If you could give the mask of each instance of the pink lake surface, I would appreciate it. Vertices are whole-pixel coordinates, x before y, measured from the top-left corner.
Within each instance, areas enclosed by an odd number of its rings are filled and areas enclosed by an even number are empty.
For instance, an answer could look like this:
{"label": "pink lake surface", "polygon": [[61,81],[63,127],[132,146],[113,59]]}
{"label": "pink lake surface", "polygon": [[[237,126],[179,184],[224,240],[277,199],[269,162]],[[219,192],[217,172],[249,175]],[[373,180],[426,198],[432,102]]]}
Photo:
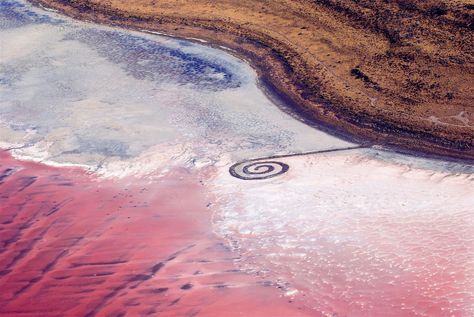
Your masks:
{"label": "pink lake surface", "polygon": [[206,176],[177,169],[169,172],[164,178],[152,183],[135,179],[124,179],[119,182],[102,180],[79,169],[50,167],[40,164],[15,160],[5,152],[0,152],[0,255],[0,316],[315,316],[307,308],[290,302],[272,282],[240,271],[234,263],[240,259],[211,230],[211,212],[207,206],[211,198],[202,183]]}
{"label": "pink lake surface", "polygon": [[344,153],[282,159],[292,167],[287,173],[268,180],[244,181],[230,176],[225,168],[211,167],[195,170],[182,167],[143,177],[104,178],[80,168],[56,167],[14,159],[6,152],[0,152],[0,285],[0,316],[406,316],[470,316],[473,309],[473,261],[472,174],[446,174],[372,158],[349,151]]}

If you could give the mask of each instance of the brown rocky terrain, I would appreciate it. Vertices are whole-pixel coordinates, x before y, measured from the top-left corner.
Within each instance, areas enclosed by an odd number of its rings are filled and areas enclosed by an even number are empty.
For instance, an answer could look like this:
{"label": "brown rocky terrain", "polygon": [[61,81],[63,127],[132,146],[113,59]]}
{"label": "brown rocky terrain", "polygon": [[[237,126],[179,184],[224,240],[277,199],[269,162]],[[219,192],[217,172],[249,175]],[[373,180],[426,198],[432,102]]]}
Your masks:
{"label": "brown rocky terrain", "polygon": [[31,0],[77,18],[134,28],[155,30],[178,36],[200,38],[214,44],[229,47],[251,62],[258,71],[264,85],[292,105],[292,110],[333,131],[357,139],[415,152],[441,155],[447,157],[474,160],[474,2],[467,0],[428,0],[424,1],[404,0],[268,0],[264,1],[248,0],[166,0]]}

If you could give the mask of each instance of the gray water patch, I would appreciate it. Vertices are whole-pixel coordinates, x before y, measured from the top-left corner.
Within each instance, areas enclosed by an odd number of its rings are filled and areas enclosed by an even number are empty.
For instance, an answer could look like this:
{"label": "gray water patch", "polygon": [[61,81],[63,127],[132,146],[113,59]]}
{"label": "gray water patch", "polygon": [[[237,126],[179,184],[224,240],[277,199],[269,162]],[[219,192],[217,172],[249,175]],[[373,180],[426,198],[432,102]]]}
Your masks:
{"label": "gray water patch", "polygon": [[441,172],[449,173],[453,176],[470,177],[474,176],[474,165],[451,161],[447,161],[434,159],[429,159],[422,157],[418,157],[396,153],[388,150],[384,150],[376,147],[375,148],[359,150],[363,153],[367,160],[379,160],[394,165],[403,166],[408,170],[413,169],[428,170],[434,173]]}
{"label": "gray water patch", "polygon": [[28,5],[14,0],[3,0],[0,4],[0,29],[16,28],[17,27],[30,24],[39,24],[43,23],[54,24],[59,24],[63,22],[59,19],[54,18],[49,15],[42,13]]}
{"label": "gray water patch", "polygon": [[134,35],[120,31],[91,29],[82,29],[69,33],[65,38],[79,41],[98,51],[101,56],[105,57],[113,63],[121,65],[125,69],[127,74],[137,79],[159,82],[172,82],[178,85],[191,85],[198,89],[217,91],[225,89],[238,88],[240,84],[238,77],[218,61],[213,61],[198,55],[186,53],[182,48],[165,45],[139,35]]}

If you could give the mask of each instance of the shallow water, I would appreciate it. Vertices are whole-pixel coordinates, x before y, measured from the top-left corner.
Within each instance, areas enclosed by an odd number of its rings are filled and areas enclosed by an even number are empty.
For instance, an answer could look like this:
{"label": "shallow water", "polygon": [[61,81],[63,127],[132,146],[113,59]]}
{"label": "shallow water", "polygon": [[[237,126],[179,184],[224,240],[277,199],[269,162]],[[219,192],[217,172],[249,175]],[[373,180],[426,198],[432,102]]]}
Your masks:
{"label": "shallow water", "polygon": [[[346,146],[350,144],[308,127],[280,111],[257,87],[255,73],[246,63],[221,51],[185,41],[75,22],[23,6],[14,0],[2,5],[7,27],[2,28],[2,100],[0,105],[3,142],[26,146],[14,153],[62,163],[75,163],[94,167],[115,161],[135,158],[157,144],[166,145],[176,151],[183,144],[201,160],[217,161],[230,154],[234,159],[271,154],[275,152],[301,151]],[[17,16],[31,17],[27,22]]]}
{"label": "shallow water", "polygon": [[[187,41],[74,21],[16,0],[7,0],[0,3],[0,148],[9,151],[17,160],[3,154],[0,169],[1,212],[0,237],[1,243],[0,282],[7,290],[0,298],[5,314],[75,315],[142,314],[214,316],[238,305],[231,313],[264,316],[473,316],[474,308],[474,166],[403,156],[375,148],[364,148],[309,127],[283,111],[259,89],[256,74],[248,64],[223,51]],[[65,289],[73,300],[49,309],[45,302],[61,301]],[[168,262],[170,255],[192,245],[181,260]],[[84,273],[74,263],[91,263],[89,257],[102,265],[88,265]],[[157,261],[171,269],[152,273]],[[21,158],[59,167],[20,162]],[[309,155],[285,156],[308,151]],[[36,240],[41,247],[27,243]],[[245,162],[260,157],[272,158]],[[79,166],[72,170],[63,166]]]}

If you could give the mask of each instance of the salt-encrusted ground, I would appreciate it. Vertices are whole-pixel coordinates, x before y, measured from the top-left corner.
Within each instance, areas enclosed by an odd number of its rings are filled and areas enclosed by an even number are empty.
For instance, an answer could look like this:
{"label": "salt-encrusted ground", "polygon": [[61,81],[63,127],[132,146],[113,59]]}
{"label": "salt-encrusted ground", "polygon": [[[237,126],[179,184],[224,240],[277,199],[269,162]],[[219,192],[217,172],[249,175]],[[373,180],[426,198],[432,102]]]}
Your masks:
{"label": "salt-encrusted ground", "polygon": [[342,152],[285,158],[278,160],[291,166],[286,174],[267,180],[243,181],[222,173],[215,180],[215,192],[219,193],[221,209],[214,217],[217,231],[226,237],[246,260],[241,267],[272,280],[279,280],[286,288],[287,293],[328,316],[401,316],[469,316],[474,314],[474,176],[471,170],[450,170],[447,164],[412,159],[407,161],[397,155],[369,150],[352,150]]}

